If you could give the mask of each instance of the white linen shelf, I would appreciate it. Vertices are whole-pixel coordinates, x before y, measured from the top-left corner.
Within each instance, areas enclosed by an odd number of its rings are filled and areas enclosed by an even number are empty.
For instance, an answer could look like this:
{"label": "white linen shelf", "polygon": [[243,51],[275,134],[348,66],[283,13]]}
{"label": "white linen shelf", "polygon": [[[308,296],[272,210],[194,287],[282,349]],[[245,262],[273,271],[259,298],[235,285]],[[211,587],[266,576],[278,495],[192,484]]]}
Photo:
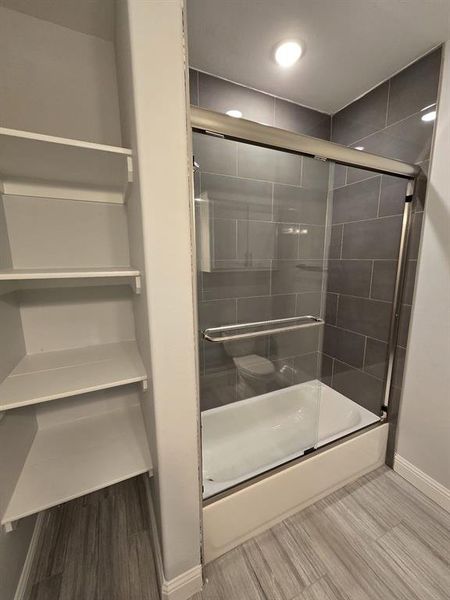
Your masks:
{"label": "white linen shelf", "polygon": [[72,396],[138,382],[146,384],[147,376],[135,340],[124,342],[90,346],[68,350],[38,353],[25,355],[0,385],[0,411],[4,411]]}
{"label": "white linen shelf", "polygon": [[0,287],[0,294],[7,293],[11,290],[25,288],[30,285],[30,282],[35,282],[35,285],[43,286],[54,285],[50,283],[59,280],[60,285],[76,280],[76,285],[81,280],[106,280],[111,283],[113,281],[118,283],[122,280],[128,280],[137,294],[141,293],[141,274],[139,270],[126,266],[128,267],[68,268],[43,268],[16,269],[12,268],[0,269],[0,284],[5,285],[5,282],[9,284],[14,284],[4,288]]}
{"label": "white linen shelf", "polygon": [[125,148],[112,146],[0,127],[0,191],[6,195],[14,195],[112,203],[119,204],[125,202],[128,185],[133,179],[132,150]]}
{"label": "white linen shelf", "polygon": [[21,518],[38,512],[146,472],[152,475],[152,465],[147,443],[140,406],[136,405],[100,414],[38,429],[36,433],[10,500],[0,522],[8,529],[11,523]]}

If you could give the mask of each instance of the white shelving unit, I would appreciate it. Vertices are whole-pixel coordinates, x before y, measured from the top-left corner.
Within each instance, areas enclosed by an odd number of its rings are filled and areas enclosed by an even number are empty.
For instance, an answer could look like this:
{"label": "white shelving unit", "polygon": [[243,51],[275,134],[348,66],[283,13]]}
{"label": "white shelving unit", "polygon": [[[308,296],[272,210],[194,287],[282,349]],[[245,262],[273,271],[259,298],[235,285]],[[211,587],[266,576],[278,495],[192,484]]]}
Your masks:
{"label": "white shelving unit", "polygon": [[25,406],[133,383],[146,381],[147,376],[135,342],[131,341],[75,349],[26,355],[0,385],[0,411],[9,410]]}
{"label": "white shelving unit", "polygon": [[125,148],[105,145],[5,128],[0,128],[0,186],[4,194],[113,203],[121,203],[125,201],[128,185],[133,179],[132,150]]}
{"label": "white shelving unit", "polygon": [[38,429],[13,493],[1,521],[7,528],[13,522],[21,518],[140,474],[147,472],[152,473],[152,467],[140,407],[137,405],[95,416]]}
{"label": "white shelving unit", "polygon": [[[142,272],[129,264],[141,260],[141,223],[136,221],[136,194],[127,194],[133,181],[133,154],[129,148],[62,137],[52,133],[120,144],[122,135],[113,43],[71,31],[71,36],[61,35],[54,24],[19,13],[10,17],[16,25],[9,28],[15,63],[0,55],[0,72],[7,75],[5,82],[6,103],[2,123],[14,128],[0,127],[0,522],[10,531],[14,521],[145,472],[153,474],[141,404],[146,405],[147,373],[135,340],[138,329],[147,325],[141,301],[126,286],[140,294]],[[30,55],[34,56],[35,77],[28,77]],[[48,56],[60,56],[60,62],[49,64]],[[148,353],[145,336],[142,348]],[[20,98],[16,105],[9,99]]]}

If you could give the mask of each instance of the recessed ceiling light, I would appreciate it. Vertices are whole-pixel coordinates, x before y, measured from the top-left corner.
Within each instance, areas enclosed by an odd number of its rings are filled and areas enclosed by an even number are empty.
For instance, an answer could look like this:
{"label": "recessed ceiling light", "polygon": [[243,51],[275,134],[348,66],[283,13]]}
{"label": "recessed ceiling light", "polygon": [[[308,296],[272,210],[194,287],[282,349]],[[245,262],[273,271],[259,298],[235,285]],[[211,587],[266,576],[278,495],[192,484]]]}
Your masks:
{"label": "recessed ceiling light", "polygon": [[436,116],[436,110],[433,110],[428,112],[421,117],[421,120],[425,122],[430,122],[435,120]]}
{"label": "recessed ceiling light", "polygon": [[287,41],[279,44],[275,51],[275,60],[281,67],[286,68],[290,67],[298,61],[302,54],[302,49],[301,45],[297,42],[293,41]]}
{"label": "recessed ceiling light", "polygon": [[243,116],[241,111],[234,109],[233,109],[226,111],[226,113],[229,116],[236,118],[242,118],[242,116]]}
{"label": "recessed ceiling light", "polygon": [[364,150],[364,146],[357,146],[353,148],[360,151],[362,151]]}

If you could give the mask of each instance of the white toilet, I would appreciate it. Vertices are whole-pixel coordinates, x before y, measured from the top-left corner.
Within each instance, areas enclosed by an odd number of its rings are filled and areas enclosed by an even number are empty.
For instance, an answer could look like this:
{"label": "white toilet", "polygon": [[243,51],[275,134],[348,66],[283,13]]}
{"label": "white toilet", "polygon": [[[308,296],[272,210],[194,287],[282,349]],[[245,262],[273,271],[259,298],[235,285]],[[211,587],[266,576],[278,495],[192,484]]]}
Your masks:
{"label": "white toilet", "polygon": [[241,341],[224,342],[224,348],[227,354],[232,358],[238,373],[238,393],[239,399],[247,398],[255,395],[259,395],[273,390],[276,382],[276,370],[274,364],[268,358],[254,353],[255,351],[255,344],[253,340]]}

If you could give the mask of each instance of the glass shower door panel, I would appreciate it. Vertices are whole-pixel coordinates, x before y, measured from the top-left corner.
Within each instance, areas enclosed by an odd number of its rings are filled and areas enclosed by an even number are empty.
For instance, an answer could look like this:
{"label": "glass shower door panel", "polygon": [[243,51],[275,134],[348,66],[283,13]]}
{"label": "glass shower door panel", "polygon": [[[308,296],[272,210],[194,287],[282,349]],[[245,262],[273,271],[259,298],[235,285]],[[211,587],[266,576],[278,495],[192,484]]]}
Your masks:
{"label": "glass shower door panel", "polygon": [[[200,373],[205,496],[211,496],[299,456],[317,445],[320,397],[322,393],[320,380],[323,327],[320,323],[290,331],[271,334],[278,320],[306,315],[324,318],[324,259],[329,171],[329,164],[295,155],[201,134],[194,134],[194,155],[199,167],[195,175],[195,195],[200,343]],[[243,330],[258,333],[243,339],[234,339],[228,330],[227,341],[203,339],[202,334],[206,329],[259,322],[258,327],[246,326]],[[261,335],[261,327],[267,328],[267,335]]]}

